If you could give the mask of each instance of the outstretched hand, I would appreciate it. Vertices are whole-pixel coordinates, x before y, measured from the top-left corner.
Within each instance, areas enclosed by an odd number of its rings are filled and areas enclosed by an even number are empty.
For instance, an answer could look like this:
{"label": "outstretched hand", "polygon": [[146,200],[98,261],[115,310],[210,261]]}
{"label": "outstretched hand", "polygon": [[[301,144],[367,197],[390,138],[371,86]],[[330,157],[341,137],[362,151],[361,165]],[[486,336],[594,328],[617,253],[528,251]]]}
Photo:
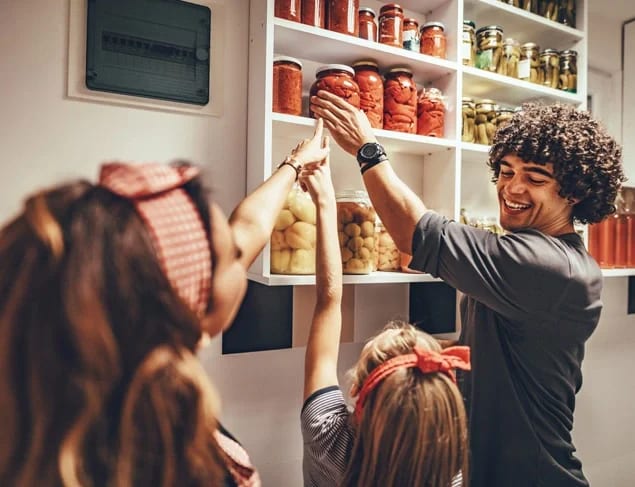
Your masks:
{"label": "outstretched hand", "polygon": [[317,120],[316,126],[312,138],[308,138],[301,140],[298,144],[292,151],[291,155],[297,162],[303,166],[309,163],[320,163],[328,156],[329,150],[329,146],[323,143],[323,120]]}
{"label": "outstretched hand", "polygon": [[[299,181],[302,187],[310,194],[313,201],[317,206],[321,203],[329,201],[335,201],[335,194],[331,174],[328,155],[323,161],[310,163],[303,166],[302,170],[299,177]],[[329,145],[329,137],[323,137],[322,147],[328,151]]]}

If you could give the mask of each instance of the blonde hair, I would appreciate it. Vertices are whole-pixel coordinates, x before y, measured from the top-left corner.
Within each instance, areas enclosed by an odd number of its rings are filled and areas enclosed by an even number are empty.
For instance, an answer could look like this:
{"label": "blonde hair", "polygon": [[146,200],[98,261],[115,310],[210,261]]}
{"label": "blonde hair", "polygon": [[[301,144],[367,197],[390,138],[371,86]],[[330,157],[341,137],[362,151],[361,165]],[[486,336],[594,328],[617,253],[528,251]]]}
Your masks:
{"label": "blonde hair", "polygon": [[[459,472],[463,474],[463,486],[467,485],[468,470],[467,421],[462,397],[456,385],[447,374],[441,373],[424,374],[416,368],[400,368],[387,377],[368,395],[360,422],[354,425],[355,437],[350,460],[341,485],[360,487],[414,485],[428,487],[448,487]],[[441,347],[435,339],[411,325],[393,321],[379,334],[366,344],[356,365],[349,373],[352,380],[352,394],[357,395],[368,375],[379,365],[396,356],[412,353],[415,347],[433,351],[440,351]]]}

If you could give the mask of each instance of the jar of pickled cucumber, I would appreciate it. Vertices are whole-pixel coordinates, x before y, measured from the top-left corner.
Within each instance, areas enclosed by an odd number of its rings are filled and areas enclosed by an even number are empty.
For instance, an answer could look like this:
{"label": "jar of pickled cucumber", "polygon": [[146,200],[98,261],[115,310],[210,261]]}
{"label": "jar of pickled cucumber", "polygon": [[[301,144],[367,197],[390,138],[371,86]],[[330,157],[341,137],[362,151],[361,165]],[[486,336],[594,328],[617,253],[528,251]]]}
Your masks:
{"label": "jar of pickled cucumber", "polygon": [[479,144],[490,145],[491,146],[496,129],[497,108],[493,100],[483,99],[476,103],[475,110],[475,142]]}
{"label": "jar of pickled cucumber", "polygon": [[577,93],[577,52],[573,50],[565,50],[560,53],[560,72],[559,89],[573,93]]}
{"label": "jar of pickled cucumber", "polygon": [[538,45],[532,42],[521,44],[520,49],[521,55],[518,68],[519,79],[538,84],[542,84],[544,77],[541,66],[539,49]]}
{"label": "jar of pickled cucumber", "polygon": [[376,231],[377,235],[377,251],[378,255],[377,270],[382,271],[399,271],[401,267],[400,260],[400,253],[394,241],[380,220],[378,220]]}
{"label": "jar of pickled cucumber", "polygon": [[521,8],[525,9],[524,10],[536,13],[538,12],[537,7],[537,0],[522,0],[521,4]]}
{"label": "jar of pickled cucumber", "polygon": [[495,25],[479,28],[476,33],[477,43],[477,54],[476,67],[493,72],[497,70],[502,54],[503,31],[502,27]]}
{"label": "jar of pickled cucumber", "polygon": [[576,21],[576,0],[559,0],[558,11],[558,22],[571,27],[575,27]]}
{"label": "jar of pickled cucumber", "polygon": [[545,49],[540,54],[541,68],[544,76],[542,85],[552,88],[557,89],[560,81],[559,77],[560,71],[560,54],[554,49]]}
{"label": "jar of pickled cucumber", "polygon": [[468,97],[462,97],[462,133],[461,138],[462,142],[475,143],[475,104],[473,99]]}
{"label": "jar of pickled cucumber", "polygon": [[365,191],[353,190],[347,190],[336,193],[338,228],[338,235],[344,274],[369,274],[377,269],[377,241],[376,230],[377,216]]}
{"label": "jar of pickled cucumber", "polygon": [[558,11],[559,13],[558,2],[560,0],[538,0],[538,14],[550,20],[554,21],[558,21]]}
{"label": "jar of pickled cucumber", "polygon": [[497,130],[507,124],[512,118],[514,114],[514,109],[508,108],[500,108],[497,110],[496,127]]}
{"label": "jar of pickled cucumber", "polygon": [[501,58],[497,68],[497,73],[514,78],[518,78],[519,76],[518,66],[521,54],[519,42],[511,38],[504,39]]}
{"label": "jar of pickled cucumber", "polygon": [[464,20],[463,24],[461,50],[462,65],[475,66],[476,60],[476,54],[477,50],[475,28],[475,23],[470,20]]}

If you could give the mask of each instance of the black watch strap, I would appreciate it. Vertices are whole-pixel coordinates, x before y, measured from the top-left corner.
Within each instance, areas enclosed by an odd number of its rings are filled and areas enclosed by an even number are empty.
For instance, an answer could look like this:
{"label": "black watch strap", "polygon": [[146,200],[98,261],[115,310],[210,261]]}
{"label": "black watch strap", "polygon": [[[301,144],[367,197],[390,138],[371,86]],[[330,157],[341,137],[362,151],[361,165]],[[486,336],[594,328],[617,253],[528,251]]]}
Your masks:
{"label": "black watch strap", "polygon": [[362,165],[361,168],[361,173],[362,175],[368,170],[375,166],[384,162],[388,160],[387,157],[383,157],[385,158],[376,161],[367,163]]}

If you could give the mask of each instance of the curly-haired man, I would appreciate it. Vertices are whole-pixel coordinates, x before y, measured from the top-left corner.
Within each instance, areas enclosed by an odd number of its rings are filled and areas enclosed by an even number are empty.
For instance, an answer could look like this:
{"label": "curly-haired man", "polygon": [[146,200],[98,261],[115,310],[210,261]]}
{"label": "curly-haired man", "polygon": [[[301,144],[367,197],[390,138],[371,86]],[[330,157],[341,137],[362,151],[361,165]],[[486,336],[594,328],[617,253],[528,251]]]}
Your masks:
{"label": "curly-haired man", "polygon": [[473,371],[462,378],[462,387],[469,415],[471,457],[469,478],[471,487],[545,486],[572,487],[588,486],[571,440],[575,395],[582,384],[581,369],[585,343],[597,325],[600,316],[602,273],[574,229],[574,222],[595,223],[615,211],[614,202],[623,178],[620,147],[589,114],[566,105],[526,105],[495,135],[488,162],[498,194],[501,226],[508,232],[502,236],[451,221],[425,207],[424,203],[397,177],[363,113],[329,93],[321,92],[311,99],[311,110],[324,121],[338,145],[358,159],[366,188],[378,214],[400,249],[414,256],[409,267],[436,275],[464,294],[461,303],[462,328],[460,342],[471,347]]}

